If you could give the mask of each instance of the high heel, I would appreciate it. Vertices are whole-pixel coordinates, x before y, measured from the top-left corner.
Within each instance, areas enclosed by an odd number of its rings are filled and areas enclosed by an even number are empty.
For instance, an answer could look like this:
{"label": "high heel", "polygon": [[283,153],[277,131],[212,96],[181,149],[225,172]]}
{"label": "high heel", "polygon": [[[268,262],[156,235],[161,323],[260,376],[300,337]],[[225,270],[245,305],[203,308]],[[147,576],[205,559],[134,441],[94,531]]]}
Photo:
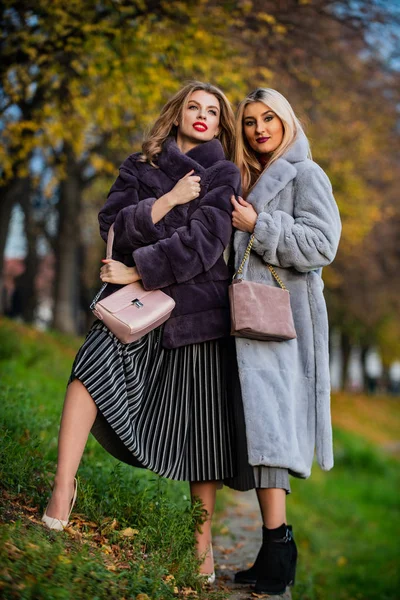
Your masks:
{"label": "high heel", "polygon": [[48,516],[46,512],[48,507],[46,509],[45,513],[43,514],[42,521],[46,526],[49,529],[58,531],[62,531],[68,524],[70,516],[76,501],[77,495],[78,482],[76,478],[74,478],[74,493],[71,501],[70,508],[67,520],[63,520]]}
{"label": "high heel", "polygon": [[[201,573],[200,576],[202,580],[205,584],[210,584],[210,585],[214,583],[216,578],[215,571],[215,569],[212,573],[208,574]],[[210,549],[209,551],[212,557],[213,557],[213,553],[212,544],[210,545]]]}
{"label": "high heel", "polygon": [[206,583],[211,584],[215,583],[216,576],[215,575],[215,571],[213,571],[210,575],[206,576]]}

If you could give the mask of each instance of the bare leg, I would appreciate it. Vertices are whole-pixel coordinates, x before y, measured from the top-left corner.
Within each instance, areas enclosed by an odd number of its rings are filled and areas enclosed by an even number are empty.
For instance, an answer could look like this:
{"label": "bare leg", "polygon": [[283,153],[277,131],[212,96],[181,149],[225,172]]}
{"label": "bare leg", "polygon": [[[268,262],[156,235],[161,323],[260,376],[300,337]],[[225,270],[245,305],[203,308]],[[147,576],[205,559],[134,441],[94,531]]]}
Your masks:
{"label": "bare leg", "polygon": [[256,489],[264,526],[269,529],[274,529],[282,525],[287,523],[286,512],[286,490],[277,488],[261,488],[263,489]]}
{"label": "bare leg", "polygon": [[197,553],[199,557],[204,557],[204,560],[200,568],[200,573],[210,575],[214,570],[214,563],[212,551],[212,540],[211,525],[215,504],[216,493],[217,485],[217,481],[208,481],[206,482],[191,482],[190,486],[192,501],[194,497],[200,498],[207,513],[207,518],[201,527],[201,532],[196,532]]}
{"label": "bare leg", "polygon": [[97,406],[83,384],[76,378],[67,388],[61,421],[58,445],[58,461],[53,491],[46,512],[48,516],[63,520],[67,519],[71,500],[74,489],[74,479],[92,426],[97,414]]}

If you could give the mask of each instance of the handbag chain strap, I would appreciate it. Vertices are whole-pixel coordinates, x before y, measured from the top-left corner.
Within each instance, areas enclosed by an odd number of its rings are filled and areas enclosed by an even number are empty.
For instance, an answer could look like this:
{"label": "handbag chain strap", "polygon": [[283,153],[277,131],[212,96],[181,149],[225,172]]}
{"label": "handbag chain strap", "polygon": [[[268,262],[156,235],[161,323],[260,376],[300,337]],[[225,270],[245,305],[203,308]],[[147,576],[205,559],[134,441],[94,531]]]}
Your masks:
{"label": "handbag chain strap", "polygon": [[[238,269],[232,278],[235,279],[238,275],[242,275],[244,267],[250,255],[253,244],[255,237],[252,233],[242,261]],[[267,264],[268,268],[276,281],[281,288],[282,289],[287,291],[286,287],[273,267],[268,262]]]}
{"label": "handbag chain strap", "polygon": [[90,309],[92,310],[94,309],[96,304],[103,292],[106,288],[108,284],[106,282],[104,283],[103,283],[99,291],[96,295],[92,301],[90,305]]}

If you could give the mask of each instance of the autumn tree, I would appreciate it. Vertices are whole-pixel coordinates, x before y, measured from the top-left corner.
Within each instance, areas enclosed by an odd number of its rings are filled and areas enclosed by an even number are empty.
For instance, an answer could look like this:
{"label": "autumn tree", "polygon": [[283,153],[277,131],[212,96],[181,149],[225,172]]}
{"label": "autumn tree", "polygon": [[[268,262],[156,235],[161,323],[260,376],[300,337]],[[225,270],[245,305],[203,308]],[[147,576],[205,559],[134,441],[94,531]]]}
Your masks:
{"label": "autumn tree", "polygon": [[[115,4],[58,0],[54,3],[38,2],[33,12],[22,3],[10,0],[1,17],[7,36],[2,49],[5,58],[2,76],[3,83],[4,149],[3,190],[28,174],[30,157],[38,150],[52,168],[54,188],[58,198],[58,228],[55,242],[57,261],[57,277],[55,295],[54,325],[63,331],[76,332],[77,303],[79,283],[79,263],[80,217],[84,187],[96,176],[115,171],[115,165],[128,153],[168,96],[177,89],[183,79],[195,76],[208,79],[218,65],[229,56],[229,50],[215,34],[219,20],[204,19],[202,28],[198,27],[201,16],[201,3],[194,3],[193,11],[189,11],[191,3],[165,3],[120,2]],[[240,90],[239,77],[235,68],[225,79]],[[207,63],[198,58],[209,53]],[[236,62],[239,67],[244,61],[238,56]],[[16,198],[6,203],[9,209]],[[8,212],[3,222],[8,222]]]}
{"label": "autumn tree", "polygon": [[[171,2],[107,1],[81,3],[75,0],[36,1],[32,7],[16,0],[5,0],[0,14],[2,23],[0,85],[1,140],[3,144],[1,180],[0,264],[11,207],[22,195],[31,257],[27,259],[34,266],[34,236],[46,235],[58,258],[54,318],[56,327],[65,331],[76,331],[80,291],[96,261],[90,254],[90,265],[81,259],[81,243],[90,244],[90,236],[95,236],[95,215],[119,164],[128,153],[139,148],[142,134],[167,98],[187,79],[198,78],[219,84],[235,103],[252,87],[271,85],[287,95],[297,110],[308,118],[315,157],[331,175],[344,218],[343,263],[363,242],[381,215],[382,198],[378,187],[384,185],[382,154],[372,161],[380,130],[390,131],[395,103],[392,80],[379,87],[379,61],[367,38],[373,21],[385,24],[394,13],[372,0],[334,2],[323,0],[271,0]],[[368,109],[368,82],[372,93],[376,87],[383,90],[374,106],[382,101],[383,117],[375,117],[373,108]],[[40,186],[32,178],[32,160],[39,160],[48,175]],[[327,271],[327,288],[340,291],[341,269]],[[46,206],[58,217],[55,233],[46,225]],[[28,216],[38,192],[41,197],[40,219]],[[391,167],[388,163],[384,169],[390,179]],[[375,127],[366,126],[372,118]]]}

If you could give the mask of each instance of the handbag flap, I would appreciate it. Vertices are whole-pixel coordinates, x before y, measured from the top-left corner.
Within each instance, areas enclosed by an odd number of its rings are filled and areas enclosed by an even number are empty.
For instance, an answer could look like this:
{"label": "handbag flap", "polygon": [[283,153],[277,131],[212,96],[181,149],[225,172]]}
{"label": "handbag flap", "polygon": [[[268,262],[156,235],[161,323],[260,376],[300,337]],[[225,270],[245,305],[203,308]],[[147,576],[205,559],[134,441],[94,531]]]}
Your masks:
{"label": "handbag flap", "polygon": [[127,285],[105,298],[98,302],[98,304],[105,308],[108,312],[115,313],[131,305],[137,300],[142,300],[152,291],[146,291],[138,281]]}
{"label": "handbag flap", "polygon": [[124,308],[119,310],[114,314],[115,318],[126,324],[132,332],[147,328],[167,315],[170,315],[175,305],[174,300],[159,290],[147,294],[143,299],[143,304],[140,306],[133,306],[132,303]]}

